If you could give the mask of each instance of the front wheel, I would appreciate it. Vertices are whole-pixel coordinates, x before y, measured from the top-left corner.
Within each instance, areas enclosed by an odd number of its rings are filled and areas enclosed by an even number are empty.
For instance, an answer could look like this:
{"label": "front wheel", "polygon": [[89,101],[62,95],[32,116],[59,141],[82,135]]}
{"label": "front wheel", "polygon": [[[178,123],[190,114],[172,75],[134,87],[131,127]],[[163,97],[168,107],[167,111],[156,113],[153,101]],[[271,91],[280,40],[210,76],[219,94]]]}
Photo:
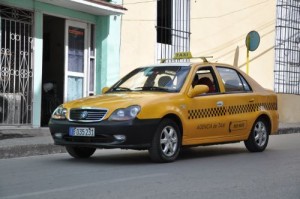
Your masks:
{"label": "front wheel", "polygon": [[96,150],[96,148],[82,147],[76,147],[70,146],[66,146],[66,149],[67,151],[72,157],[77,158],[88,158],[93,155]]}
{"label": "front wheel", "polygon": [[177,124],[172,120],[168,119],[163,119],[165,120],[162,120],[158,127],[156,131],[153,139],[151,148],[149,149],[149,153],[152,160],[156,162],[163,162],[165,163],[174,161],[178,156],[181,146],[181,135],[180,130]]}
{"label": "front wheel", "polygon": [[269,127],[266,122],[266,121],[262,119],[257,119],[259,120],[256,120],[253,126],[250,134],[248,139],[244,142],[247,149],[251,152],[260,152],[264,151],[267,146],[269,137]]}

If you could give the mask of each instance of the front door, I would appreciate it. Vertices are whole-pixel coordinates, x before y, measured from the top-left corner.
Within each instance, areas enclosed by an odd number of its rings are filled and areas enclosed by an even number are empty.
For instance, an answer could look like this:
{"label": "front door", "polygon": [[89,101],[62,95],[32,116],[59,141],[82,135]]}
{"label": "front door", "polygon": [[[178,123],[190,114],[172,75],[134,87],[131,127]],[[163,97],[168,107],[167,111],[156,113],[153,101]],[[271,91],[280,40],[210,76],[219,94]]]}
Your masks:
{"label": "front door", "polygon": [[226,109],[221,99],[222,94],[220,92],[215,73],[212,66],[207,66],[205,67],[200,67],[193,76],[194,78],[191,86],[194,87],[198,85],[207,85],[209,89],[207,93],[202,94],[193,98],[191,98],[187,104],[187,125],[189,128],[186,134],[185,144],[189,144],[189,145],[212,142],[220,142],[224,137],[228,128],[228,123],[225,115],[226,113]]}
{"label": "front door", "polygon": [[65,45],[65,81],[64,102],[76,99],[81,98],[87,95],[86,87],[87,81],[87,34],[87,24],[73,21],[66,20]]}

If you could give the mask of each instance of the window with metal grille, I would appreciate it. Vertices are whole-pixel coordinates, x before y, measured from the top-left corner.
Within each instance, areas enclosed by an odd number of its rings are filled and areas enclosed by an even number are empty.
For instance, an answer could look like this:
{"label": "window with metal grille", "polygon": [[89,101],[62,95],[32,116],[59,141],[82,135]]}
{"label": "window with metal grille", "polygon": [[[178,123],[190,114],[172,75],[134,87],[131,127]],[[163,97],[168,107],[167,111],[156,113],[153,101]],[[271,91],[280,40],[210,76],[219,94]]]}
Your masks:
{"label": "window with metal grille", "polygon": [[0,126],[26,125],[31,124],[32,112],[32,92],[33,70],[32,58],[33,46],[33,39],[32,34],[33,28],[33,12],[5,6],[0,4]]}
{"label": "window with metal grille", "polygon": [[276,31],[275,60],[274,81],[275,91],[279,93],[294,94],[300,94],[300,0],[277,0],[277,8]]}
{"label": "window with metal grille", "polygon": [[[157,33],[157,60],[166,59],[168,63],[173,56],[176,52],[180,52],[189,51],[190,47],[190,0],[178,0],[174,1],[170,0],[158,0],[157,3],[157,27],[156,25]],[[185,61],[184,59],[179,61]]]}

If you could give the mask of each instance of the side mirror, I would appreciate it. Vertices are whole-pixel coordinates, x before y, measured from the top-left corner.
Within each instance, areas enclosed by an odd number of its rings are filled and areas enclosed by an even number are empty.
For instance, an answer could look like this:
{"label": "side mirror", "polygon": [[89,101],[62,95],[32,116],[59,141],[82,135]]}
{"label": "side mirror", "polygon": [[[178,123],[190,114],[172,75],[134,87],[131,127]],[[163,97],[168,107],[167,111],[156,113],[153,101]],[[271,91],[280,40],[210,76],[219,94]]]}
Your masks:
{"label": "side mirror", "polygon": [[102,88],[102,94],[105,94],[109,89],[109,87],[106,87]]}
{"label": "side mirror", "polygon": [[209,91],[209,87],[205,85],[197,85],[193,88],[191,87],[188,93],[188,97],[193,98],[196,96],[201,95],[199,94],[207,93]]}

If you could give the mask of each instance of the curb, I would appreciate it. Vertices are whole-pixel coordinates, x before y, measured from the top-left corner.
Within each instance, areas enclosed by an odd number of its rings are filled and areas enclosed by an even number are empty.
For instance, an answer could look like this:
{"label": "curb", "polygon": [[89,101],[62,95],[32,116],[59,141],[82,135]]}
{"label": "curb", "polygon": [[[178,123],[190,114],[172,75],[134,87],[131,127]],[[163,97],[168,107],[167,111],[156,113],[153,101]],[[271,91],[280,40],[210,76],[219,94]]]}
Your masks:
{"label": "curb", "polygon": [[4,147],[0,147],[0,159],[6,159],[10,158],[23,157],[40,155],[44,155],[60,153],[64,153],[66,152],[65,148],[61,146],[57,146],[53,144],[37,144],[33,145],[24,145],[16,146]]}
{"label": "curb", "polygon": [[286,128],[282,128],[278,129],[278,133],[276,134],[280,135],[285,134],[289,134],[300,133],[300,127],[290,127]]}

